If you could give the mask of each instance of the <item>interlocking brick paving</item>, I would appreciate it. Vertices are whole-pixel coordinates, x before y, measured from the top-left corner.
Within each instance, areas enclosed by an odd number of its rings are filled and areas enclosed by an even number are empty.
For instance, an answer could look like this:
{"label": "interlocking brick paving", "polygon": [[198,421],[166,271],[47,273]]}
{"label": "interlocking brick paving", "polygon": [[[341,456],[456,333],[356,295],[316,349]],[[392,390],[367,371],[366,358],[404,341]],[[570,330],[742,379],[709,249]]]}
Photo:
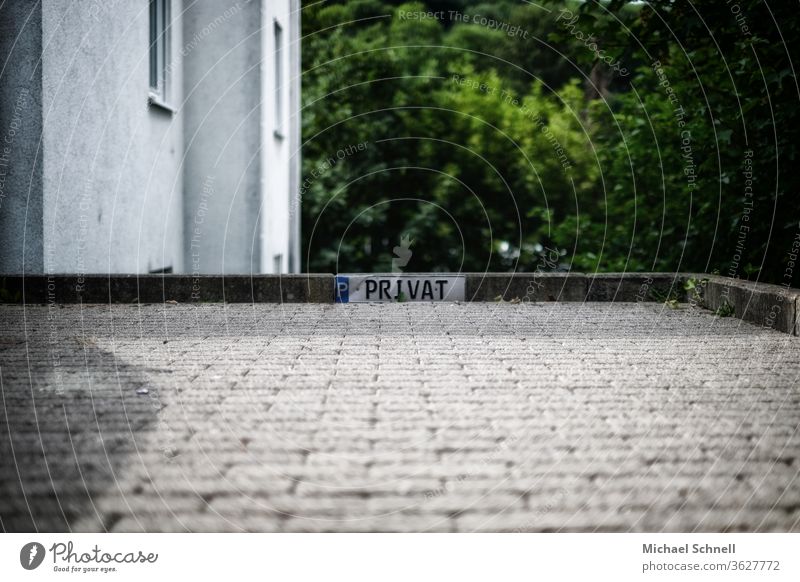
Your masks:
{"label": "interlocking brick paving", "polygon": [[2,386],[0,437],[0,517],[4,530],[147,531],[568,531],[799,530],[800,339],[684,306],[674,310],[657,304],[402,304],[385,305],[120,305],[0,307],[0,379]]}

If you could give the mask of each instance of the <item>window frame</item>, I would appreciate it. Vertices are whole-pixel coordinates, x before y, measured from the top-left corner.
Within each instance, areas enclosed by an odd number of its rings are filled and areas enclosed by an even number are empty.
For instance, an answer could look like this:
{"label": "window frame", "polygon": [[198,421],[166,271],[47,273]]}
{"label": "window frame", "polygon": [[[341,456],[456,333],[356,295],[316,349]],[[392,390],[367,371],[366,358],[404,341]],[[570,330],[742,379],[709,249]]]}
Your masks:
{"label": "window frame", "polygon": [[149,76],[148,99],[149,103],[172,112],[176,111],[170,104],[171,81],[170,77],[171,49],[171,0],[149,0]]}
{"label": "window frame", "polygon": [[284,82],[285,73],[283,60],[284,54],[284,29],[276,17],[273,21],[274,63],[273,80],[275,84],[273,113],[274,117],[274,136],[283,140],[284,134],[284,102],[283,98]]}

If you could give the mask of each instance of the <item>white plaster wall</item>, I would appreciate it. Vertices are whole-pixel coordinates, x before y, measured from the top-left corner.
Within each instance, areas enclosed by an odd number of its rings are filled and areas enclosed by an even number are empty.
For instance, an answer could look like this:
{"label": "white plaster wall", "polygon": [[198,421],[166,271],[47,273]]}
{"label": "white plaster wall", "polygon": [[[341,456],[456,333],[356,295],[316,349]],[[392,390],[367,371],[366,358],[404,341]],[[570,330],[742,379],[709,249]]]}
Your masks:
{"label": "white plaster wall", "polygon": [[[262,177],[263,203],[261,216],[262,226],[262,271],[268,273],[289,272],[290,240],[290,158],[292,154],[293,138],[291,119],[292,105],[291,82],[300,82],[292,77],[294,72],[290,58],[291,51],[293,17],[289,0],[264,1],[262,12],[262,28],[264,35],[262,68],[263,74],[262,84],[263,106],[262,126],[264,139],[262,150]],[[276,20],[283,28],[283,48],[282,55],[284,84],[280,88],[283,101],[282,124],[276,119],[275,102],[276,87],[275,78],[275,46],[274,24]],[[275,268],[276,256],[281,256],[281,269]],[[282,128],[278,134],[278,127]]]}
{"label": "white plaster wall", "polygon": [[198,0],[188,5],[184,20],[185,53],[184,57],[185,131],[185,193],[186,271],[201,273],[251,273],[260,271],[260,231],[257,223],[261,199],[261,159],[259,151],[261,140],[261,2],[240,0]]}
{"label": "white plaster wall", "polygon": [[[265,273],[288,272],[297,265],[290,265],[290,243],[295,229],[290,229],[290,196],[297,188],[291,157],[298,145],[299,70],[299,10],[292,14],[290,0],[198,0],[188,5],[183,24],[187,51],[184,58],[185,130],[185,193],[184,208],[186,243],[185,266],[187,272],[208,273]],[[275,46],[274,23],[277,19],[283,29],[283,130],[279,136],[275,113]],[[281,256],[281,265],[276,269],[275,256]]]}
{"label": "white plaster wall", "polygon": [[[176,272],[183,269],[182,234],[182,177],[180,169],[183,147],[181,116],[148,104],[149,0],[118,0],[75,2],[64,0],[44,0],[42,7],[42,80],[44,179],[44,272],[97,273],[145,272],[172,267]],[[171,67],[170,103],[181,103],[181,66],[178,58]],[[172,26],[172,48],[182,46],[181,26]],[[173,0],[173,17],[180,18],[182,0]]]}
{"label": "white plaster wall", "polygon": [[[3,74],[0,126],[9,125],[16,104],[11,101],[26,87],[30,94],[13,150],[13,167],[5,172],[0,210],[0,272],[142,273],[171,268],[174,272],[229,273],[273,272],[299,269],[299,205],[291,203],[299,188],[300,101],[299,0],[172,0],[170,84],[167,109],[149,104],[149,0],[43,0],[41,4],[12,0],[0,7],[3,55],[11,55],[12,68]],[[283,133],[275,135],[274,20],[282,24],[284,39]],[[280,268],[275,268],[275,255],[282,256]]]}
{"label": "white plaster wall", "polygon": [[291,61],[290,94],[290,133],[289,186],[289,241],[290,271],[297,273],[303,271],[301,252],[301,206],[302,200],[300,199],[302,130],[301,119],[302,93],[301,36],[302,0],[290,0],[291,18],[291,46],[290,57]]}

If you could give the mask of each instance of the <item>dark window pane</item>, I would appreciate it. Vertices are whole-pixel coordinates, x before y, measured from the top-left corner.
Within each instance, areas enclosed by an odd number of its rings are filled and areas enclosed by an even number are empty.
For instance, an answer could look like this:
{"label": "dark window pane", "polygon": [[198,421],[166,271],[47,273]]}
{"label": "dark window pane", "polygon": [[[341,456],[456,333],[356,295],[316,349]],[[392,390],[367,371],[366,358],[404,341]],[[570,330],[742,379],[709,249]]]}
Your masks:
{"label": "dark window pane", "polygon": [[275,130],[279,132],[282,130],[283,110],[282,96],[283,92],[282,88],[283,82],[283,42],[282,29],[277,20],[274,25],[275,61]]}
{"label": "dark window pane", "polygon": [[150,60],[149,81],[151,89],[157,89],[158,85],[158,30],[157,26],[158,4],[157,0],[150,0],[149,10],[150,32],[149,38],[150,42],[149,54]]}

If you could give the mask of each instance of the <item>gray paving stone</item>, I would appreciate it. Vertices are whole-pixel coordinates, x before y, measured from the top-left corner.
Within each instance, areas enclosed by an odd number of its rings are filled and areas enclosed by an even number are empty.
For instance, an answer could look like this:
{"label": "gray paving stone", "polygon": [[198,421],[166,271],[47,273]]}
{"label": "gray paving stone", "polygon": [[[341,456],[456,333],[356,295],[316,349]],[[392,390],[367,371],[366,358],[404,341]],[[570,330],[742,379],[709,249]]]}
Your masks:
{"label": "gray paving stone", "polygon": [[686,306],[674,310],[655,303],[576,303],[354,305],[204,304],[0,306],[0,445],[0,520],[5,531],[800,531],[800,389],[800,338]]}

